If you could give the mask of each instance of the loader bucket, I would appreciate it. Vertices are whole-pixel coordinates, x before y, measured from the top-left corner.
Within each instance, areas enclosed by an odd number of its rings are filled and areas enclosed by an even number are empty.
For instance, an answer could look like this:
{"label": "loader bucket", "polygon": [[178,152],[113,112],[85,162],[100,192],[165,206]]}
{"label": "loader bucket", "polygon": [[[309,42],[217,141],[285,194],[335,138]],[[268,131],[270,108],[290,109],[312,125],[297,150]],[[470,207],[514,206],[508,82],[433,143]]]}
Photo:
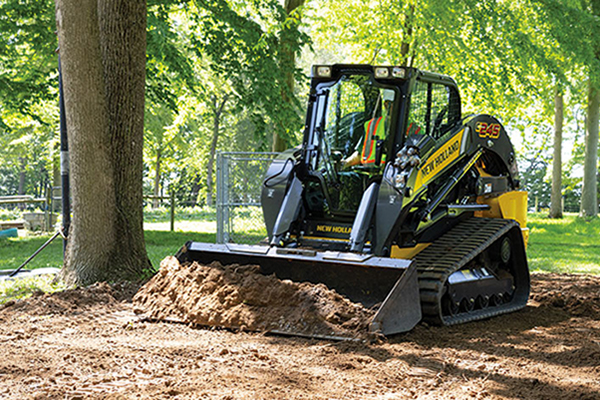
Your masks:
{"label": "loader bucket", "polygon": [[243,245],[188,242],[179,251],[176,256],[180,263],[195,261],[206,265],[216,260],[222,264],[259,265],[261,273],[265,275],[275,274],[277,278],[300,282],[322,283],[355,303],[360,303],[368,308],[375,307],[377,311],[369,325],[369,331],[388,335],[411,330],[421,320],[421,310],[416,265],[412,260],[394,259],[354,253]]}

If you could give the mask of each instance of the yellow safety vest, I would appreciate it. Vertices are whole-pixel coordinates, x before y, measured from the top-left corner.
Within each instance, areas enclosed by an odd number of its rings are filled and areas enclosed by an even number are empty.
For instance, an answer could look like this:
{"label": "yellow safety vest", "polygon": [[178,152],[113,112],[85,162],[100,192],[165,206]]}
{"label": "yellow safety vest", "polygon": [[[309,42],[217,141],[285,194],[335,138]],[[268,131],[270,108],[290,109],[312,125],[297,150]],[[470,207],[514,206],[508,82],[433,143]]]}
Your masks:
{"label": "yellow safety vest", "polygon": [[[361,164],[370,164],[375,163],[376,145],[377,140],[385,137],[385,119],[383,116],[378,118],[374,118],[365,123],[365,134],[361,154]],[[382,161],[385,161],[385,153],[382,157]]]}

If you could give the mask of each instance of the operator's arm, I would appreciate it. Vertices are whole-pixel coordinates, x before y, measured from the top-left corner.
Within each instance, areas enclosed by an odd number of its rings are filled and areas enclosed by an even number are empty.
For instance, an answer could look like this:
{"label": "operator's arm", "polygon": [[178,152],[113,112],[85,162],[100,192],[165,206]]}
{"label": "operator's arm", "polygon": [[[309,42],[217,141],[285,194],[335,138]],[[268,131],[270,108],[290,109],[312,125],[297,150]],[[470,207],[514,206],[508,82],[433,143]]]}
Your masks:
{"label": "operator's arm", "polygon": [[350,156],[345,159],[341,160],[342,165],[342,169],[347,169],[353,166],[360,164],[360,156],[358,152],[359,151],[354,151]]}

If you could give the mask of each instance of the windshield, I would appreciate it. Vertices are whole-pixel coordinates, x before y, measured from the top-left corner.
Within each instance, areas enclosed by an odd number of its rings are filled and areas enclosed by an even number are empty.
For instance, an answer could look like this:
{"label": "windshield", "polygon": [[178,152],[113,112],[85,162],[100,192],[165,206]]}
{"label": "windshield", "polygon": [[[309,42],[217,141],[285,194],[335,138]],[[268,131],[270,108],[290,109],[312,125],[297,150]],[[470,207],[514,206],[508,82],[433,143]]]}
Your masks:
{"label": "windshield", "polygon": [[[319,90],[316,112],[315,127],[311,142],[318,150],[318,157],[311,159],[313,169],[322,173],[330,199],[327,207],[332,211],[356,211],[366,185],[372,175],[380,173],[386,158],[385,144],[393,127],[394,104],[400,98],[398,89],[385,88],[378,85],[367,75],[344,75],[335,83]],[[379,147],[380,164],[376,163],[378,146]]]}
{"label": "windshield", "polygon": [[[386,89],[375,86],[367,75],[354,75],[352,76],[343,76],[339,81],[329,88],[324,113],[324,137],[330,152],[339,152],[342,158],[350,157],[354,151],[358,151],[363,156],[369,156],[368,151],[373,144],[374,135],[380,140],[384,140],[389,136],[391,113],[396,95],[394,89]],[[370,130],[370,135],[364,135]]]}

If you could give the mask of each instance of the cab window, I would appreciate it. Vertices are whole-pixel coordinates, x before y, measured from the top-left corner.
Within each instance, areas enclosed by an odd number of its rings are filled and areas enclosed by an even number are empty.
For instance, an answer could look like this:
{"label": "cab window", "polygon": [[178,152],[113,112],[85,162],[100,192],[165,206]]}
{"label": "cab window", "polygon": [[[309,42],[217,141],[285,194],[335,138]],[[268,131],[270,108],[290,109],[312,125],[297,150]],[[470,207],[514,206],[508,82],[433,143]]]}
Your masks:
{"label": "cab window", "polygon": [[451,86],[440,84],[417,81],[411,97],[406,133],[407,135],[416,134],[427,134],[437,139],[445,134],[460,118],[460,102],[456,89]]}

